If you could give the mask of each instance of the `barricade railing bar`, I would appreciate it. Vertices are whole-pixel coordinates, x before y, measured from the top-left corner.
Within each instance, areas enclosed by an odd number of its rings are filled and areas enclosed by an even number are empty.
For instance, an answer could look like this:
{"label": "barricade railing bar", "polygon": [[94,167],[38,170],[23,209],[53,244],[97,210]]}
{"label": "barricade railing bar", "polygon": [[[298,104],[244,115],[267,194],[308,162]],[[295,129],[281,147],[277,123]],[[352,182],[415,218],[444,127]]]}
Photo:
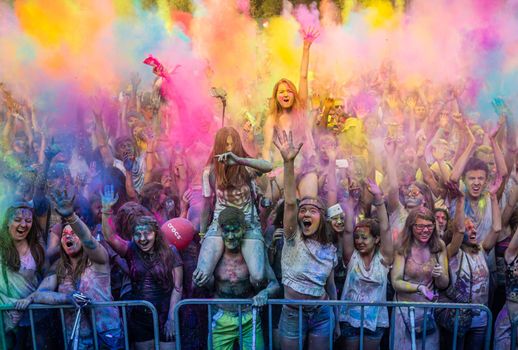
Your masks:
{"label": "barricade railing bar", "polygon": [[[456,350],[459,322],[459,310],[464,309],[478,310],[486,314],[487,320],[484,349],[490,350],[493,315],[486,305],[476,304],[438,303],[410,302],[378,302],[366,303],[336,300],[302,300],[270,299],[266,305],[268,316],[268,329],[269,349],[273,350],[272,333],[272,305],[287,305],[298,308],[299,335],[298,340],[299,350],[303,350],[302,323],[303,307],[308,306],[321,306],[326,305],[332,307],[360,307],[361,313],[360,340],[360,349],[363,350],[364,324],[364,317],[365,307],[382,307],[393,308],[390,321],[390,350],[394,350],[394,339],[396,308],[402,309],[406,308],[408,317],[410,321],[410,331],[412,346],[411,350],[426,350],[426,342],[421,342],[420,349],[416,348],[416,334],[415,313],[416,309],[424,309],[424,313],[438,308],[451,309],[456,309],[454,324],[452,349]],[[181,339],[180,328],[180,309],[187,305],[204,305],[208,307],[208,348],[213,350],[212,341],[212,318],[214,309],[221,305],[232,305],[238,308],[239,330],[239,349],[243,349],[242,319],[243,308],[250,310],[252,303],[252,299],[185,299],[176,304],[175,311],[175,320],[176,340]],[[427,317],[424,317],[422,327],[423,332],[422,336],[424,340],[427,335]],[[330,322],[330,349],[333,350],[333,322]],[[254,315],[253,320],[253,332],[255,335],[255,311],[252,311]],[[176,341],[176,349],[181,350],[181,341]],[[252,349],[255,350],[255,339]]]}
{"label": "barricade railing bar", "polygon": [[[89,310],[92,317],[90,317],[93,336],[94,349],[98,350],[100,347],[96,326],[96,319],[94,309],[106,307],[117,307],[120,311],[121,321],[123,329],[124,341],[124,349],[129,350],[130,346],[128,328],[127,324],[128,320],[127,308],[138,307],[144,307],[149,309],[151,313],[153,322],[154,342],[154,349],[159,350],[160,346],[159,337],[158,315],[155,307],[150,302],[142,300],[129,300],[127,301],[101,302],[92,302],[83,308]],[[67,328],[65,324],[65,310],[78,310],[75,306],[70,304],[64,305],[54,305],[32,304],[26,310],[29,316],[31,336],[32,336],[32,346],[33,350],[37,350],[36,333],[34,318],[33,314],[35,310],[59,310],[64,346],[66,350],[71,350],[69,344],[69,339],[70,334],[67,334]],[[7,349],[6,333],[4,327],[4,313],[7,311],[16,311],[15,306],[13,305],[0,304],[0,349]]]}

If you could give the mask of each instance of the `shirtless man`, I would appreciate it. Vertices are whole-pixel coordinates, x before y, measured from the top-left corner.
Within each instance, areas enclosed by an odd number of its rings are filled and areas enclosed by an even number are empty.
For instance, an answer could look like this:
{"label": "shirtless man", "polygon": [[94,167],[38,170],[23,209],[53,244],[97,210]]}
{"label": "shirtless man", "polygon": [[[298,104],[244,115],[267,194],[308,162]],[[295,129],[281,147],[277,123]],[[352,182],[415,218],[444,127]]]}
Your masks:
{"label": "shirtless man", "polygon": [[[210,279],[206,280],[199,274],[194,273],[193,280],[199,286],[205,285],[214,289],[216,298],[235,299],[253,298],[253,306],[257,307],[265,305],[269,297],[279,294],[280,286],[271,267],[266,261],[266,257],[262,257],[262,263],[266,265],[265,268],[268,284],[265,288],[256,293],[250,281],[249,271],[241,251],[241,242],[246,229],[246,221],[242,211],[233,207],[228,207],[220,213],[218,220],[224,243],[224,252],[215,269]],[[232,350],[235,342],[239,339],[239,311],[236,305],[227,304],[217,306],[212,317],[212,340],[213,348]],[[242,322],[243,348],[250,350],[253,346],[253,312],[250,306],[242,306],[241,318]],[[255,349],[264,349],[264,343],[259,315],[255,323]]]}

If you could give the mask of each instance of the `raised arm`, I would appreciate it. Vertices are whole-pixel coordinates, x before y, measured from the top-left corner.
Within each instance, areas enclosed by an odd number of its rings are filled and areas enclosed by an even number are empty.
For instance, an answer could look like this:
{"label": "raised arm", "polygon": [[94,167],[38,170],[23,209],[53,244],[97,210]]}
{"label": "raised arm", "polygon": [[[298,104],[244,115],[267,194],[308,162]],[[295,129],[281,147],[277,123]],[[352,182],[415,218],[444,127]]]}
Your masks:
{"label": "raised arm", "polygon": [[66,189],[63,191],[57,190],[52,193],[53,198],[56,204],[56,211],[65,221],[69,225],[70,225],[73,231],[81,241],[84,251],[92,262],[103,265],[109,263],[109,257],[106,250],[98,241],[93,238],[89,229],[86,225],[74,212],[73,204],[75,195],[72,190],[70,194]]}
{"label": "raised arm", "polygon": [[490,137],[491,147],[492,145],[495,161],[496,169],[499,175],[503,178],[507,177],[509,172],[507,167],[505,158],[501,148],[497,140],[497,135],[501,129],[503,124],[498,123],[496,128],[491,132]]}
{"label": "raised arm", "polygon": [[331,146],[326,148],[325,151],[327,155],[329,161],[327,167],[327,206],[329,207],[336,204],[338,200],[337,191],[338,190],[336,172],[336,163],[337,153],[335,148]]}
{"label": "raised arm", "polygon": [[423,135],[418,141],[416,156],[418,161],[418,165],[423,175],[424,182],[428,185],[435,196],[443,196],[444,192],[442,187],[436,179],[425,158],[425,152],[426,137]]}
{"label": "raised arm", "polygon": [[115,195],[113,185],[106,185],[103,193],[101,193],[102,209],[102,231],[103,235],[106,240],[114,250],[116,252],[122,257],[125,256],[129,248],[129,242],[121,238],[115,231],[113,220],[113,212],[112,208],[114,204],[118,201],[118,194]]}
{"label": "raised arm", "polygon": [[263,139],[264,139],[263,143],[262,152],[261,150],[262,159],[267,160],[271,160],[270,150],[272,145],[274,128],[275,126],[274,116],[270,114],[267,118],[267,119],[263,128]]}
{"label": "raised arm", "polygon": [[367,179],[367,187],[368,191],[372,194],[374,198],[373,205],[376,206],[377,212],[377,216],[379,223],[381,243],[380,248],[381,253],[383,257],[383,261],[386,266],[391,266],[393,262],[394,256],[394,251],[393,240],[392,235],[389,229],[389,224],[387,211],[385,206],[383,194],[381,190],[376,183],[376,182],[370,179]]}
{"label": "raised arm", "polygon": [[454,219],[452,241],[448,244],[447,249],[448,260],[457,254],[463,242],[465,229],[465,220],[464,205],[465,199],[463,193],[460,191],[457,192],[458,196],[457,199]]}
{"label": "raised arm", "polygon": [[296,189],[294,169],[294,160],[302,147],[303,143],[300,143],[297,148],[293,144],[292,132],[289,133],[289,138],[285,131],[283,131],[281,136],[275,129],[275,137],[273,141],[275,146],[279,149],[284,161],[284,190],[285,204],[283,224],[284,224],[284,234],[286,239],[289,239],[293,237],[297,230],[298,221],[297,214]]}
{"label": "raised arm", "polygon": [[107,168],[113,166],[114,158],[113,154],[108,144],[108,137],[104,128],[102,117],[102,111],[97,112],[93,111],[94,118],[95,124],[95,133],[94,133],[99,150],[103,159],[104,164]]}
{"label": "raised arm", "polygon": [[298,91],[301,104],[304,109],[307,107],[308,93],[308,78],[309,56],[310,49],[312,42],[319,36],[319,32],[313,28],[308,28],[302,31],[304,42],[303,51],[300,70],[299,91]]}
{"label": "raised arm", "polygon": [[344,206],[345,221],[345,225],[343,237],[342,242],[342,257],[344,265],[347,266],[354,252],[354,219],[355,215],[354,213],[355,201],[350,195]]}
{"label": "raised arm", "polygon": [[497,197],[497,193],[502,183],[502,177],[498,172],[494,181],[491,185],[489,189],[489,194],[491,199],[492,219],[492,225],[490,233],[487,235],[482,243],[482,246],[486,252],[489,252],[495,245],[499,234],[502,229],[502,217]]}
{"label": "raised arm", "polygon": [[399,190],[396,167],[396,159],[395,155],[396,151],[396,145],[395,141],[391,138],[387,138],[385,141],[386,161],[385,163],[388,183],[388,206],[387,208],[389,213],[394,212],[400,204],[399,199]]}
{"label": "raised arm", "polygon": [[475,143],[475,139],[467,123],[464,123],[465,132],[468,136],[468,143],[466,147],[455,163],[452,171],[450,177],[450,181],[457,182],[459,181],[461,176],[468,161],[474,149]]}
{"label": "raised arm", "polygon": [[502,227],[507,227],[509,224],[510,219],[512,216],[514,212],[514,210],[518,201],[518,186],[516,185],[511,188],[506,205],[503,211],[502,216]]}

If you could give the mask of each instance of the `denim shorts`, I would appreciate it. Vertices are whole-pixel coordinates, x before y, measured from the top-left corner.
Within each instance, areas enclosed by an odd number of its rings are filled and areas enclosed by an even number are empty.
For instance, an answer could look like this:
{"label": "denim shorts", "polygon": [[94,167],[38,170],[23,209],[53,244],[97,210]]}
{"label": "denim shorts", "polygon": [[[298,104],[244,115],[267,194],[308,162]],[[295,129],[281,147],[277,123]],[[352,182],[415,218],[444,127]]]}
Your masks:
{"label": "denim shorts", "polygon": [[323,337],[329,337],[334,328],[334,314],[331,307],[326,305],[312,307],[304,306],[302,308],[302,328],[300,334],[299,331],[299,314],[298,307],[294,308],[284,305],[282,311],[279,323],[279,329],[281,336],[291,339],[299,339],[299,334],[304,337],[308,335]]}
{"label": "denim shorts", "polygon": [[[347,322],[340,322],[341,335],[347,339],[352,339],[350,340],[359,339],[360,335],[360,328],[354,327]],[[364,327],[364,337],[372,340],[377,341],[381,340],[384,334],[386,328],[377,327],[375,331],[372,331]]]}

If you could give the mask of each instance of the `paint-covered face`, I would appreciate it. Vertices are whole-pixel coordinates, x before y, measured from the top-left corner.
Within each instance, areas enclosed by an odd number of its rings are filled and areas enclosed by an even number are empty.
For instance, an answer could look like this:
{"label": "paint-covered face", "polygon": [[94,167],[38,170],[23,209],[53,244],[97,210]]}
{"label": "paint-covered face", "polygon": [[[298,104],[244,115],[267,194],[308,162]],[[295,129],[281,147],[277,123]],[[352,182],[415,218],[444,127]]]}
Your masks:
{"label": "paint-covered face", "polygon": [[132,129],[139,124],[140,120],[139,121],[138,117],[132,116],[130,117],[128,117],[127,123],[129,128]]}
{"label": "paint-covered face", "polygon": [[354,239],[354,246],[357,251],[362,255],[369,255],[375,248],[379,241],[379,238],[374,238],[371,233],[369,227],[360,226],[355,229],[353,237]]}
{"label": "paint-covered face", "polygon": [[16,137],[12,143],[12,150],[16,153],[24,153],[28,151],[28,140],[24,137]]}
{"label": "paint-covered face", "polygon": [[63,229],[62,233],[61,242],[62,246],[65,251],[67,255],[72,257],[76,256],[80,253],[82,248],[82,244],[80,240],[69,225],[66,225]]}
{"label": "paint-covered face", "polygon": [[169,188],[172,184],[172,178],[169,172],[167,171],[162,174],[160,181],[164,188]]}
{"label": "paint-covered face", "polygon": [[150,104],[149,104],[142,107],[142,114],[146,120],[151,120],[153,117],[153,106]]}
{"label": "paint-covered face", "polygon": [[344,232],[345,228],[345,217],[343,213],[335,216],[334,216],[329,220],[332,228],[336,233],[340,233]]}
{"label": "paint-covered face", "polygon": [[411,184],[408,188],[404,195],[405,205],[406,208],[409,209],[415,208],[420,206],[424,204],[424,197],[421,191],[415,184]]}
{"label": "paint-covered face", "polygon": [[225,148],[226,152],[232,152],[234,148],[234,141],[231,135],[228,135],[226,139]]}
{"label": "paint-covered face", "polygon": [[239,249],[241,245],[241,241],[244,235],[245,230],[243,226],[238,223],[233,223],[231,224],[227,224],[222,226],[222,237],[224,244],[227,249],[231,251],[235,251]]}
{"label": "paint-covered face", "polygon": [[424,120],[426,116],[426,109],[424,105],[420,104],[419,104],[414,107],[414,113],[417,119],[420,120]]}
{"label": "paint-covered face", "polygon": [[413,226],[412,229],[412,233],[415,240],[419,242],[424,244],[428,243],[433,233],[435,226],[433,222],[425,219],[417,218],[416,222]]}
{"label": "paint-covered face", "polygon": [[140,249],[144,252],[149,252],[153,249],[155,242],[156,238],[156,234],[154,231],[152,226],[148,225],[137,225],[134,230],[133,239],[139,249]]}
{"label": "paint-covered face", "polygon": [[477,244],[477,232],[476,228],[474,224],[470,219],[466,219],[465,222],[465,241],[466,241],[471,244]]}
{"label": "paint-covered face", "polygon": [[441,211],[437,211],[435,214],[436,223],[436,227],[439,232],[443,232],[446,230],[447,224],[447,217],[445,212]]}
{"label": "paint-covered face", "polygon": [[127,140],[119,144],[117,148],[118,158],[122,159],[127,158],[134,159],[135,157],[135,149],[132,141],[128,140]]}
{"label": "paint-covered face", "polygon": [[21,241],[26,240],[32,226],[33,222],[33,217],[32,212],[28,209],[24,208],[20,208],[15,210],[12,216],[9,221],[9,231],[11,238],[15,241]]}
{"label": "paint-covered face", "polygon": [[319,209],[312,205],[305,205],[300,208],[298,214],[298,220],[301,225],[304,236],[310,236],[316,233],[320,224],[322,218]]}
{"label": "paint-covered face", "polygon": [[289,87],[286,83],[281,83],[278,87],[276,95],[277,101],[282,108],[284,109],[288,109],[292,107],[294,103],[295,97],[294,93]]}
{"label": "paint-covered face", "polygon": [[102,221],[102,204],[100,200],[95,200],[95,201],[91,203],[90,208],[91,212],[93,215],[97,223]]}
{"label": "paint-covered face", "polygon": [[473,198],[479,198],[482,193],[487,181],[487,173],[483,170],[471,170],[466,172],[464,179],[464,181],[468,190],[468,194]]}

